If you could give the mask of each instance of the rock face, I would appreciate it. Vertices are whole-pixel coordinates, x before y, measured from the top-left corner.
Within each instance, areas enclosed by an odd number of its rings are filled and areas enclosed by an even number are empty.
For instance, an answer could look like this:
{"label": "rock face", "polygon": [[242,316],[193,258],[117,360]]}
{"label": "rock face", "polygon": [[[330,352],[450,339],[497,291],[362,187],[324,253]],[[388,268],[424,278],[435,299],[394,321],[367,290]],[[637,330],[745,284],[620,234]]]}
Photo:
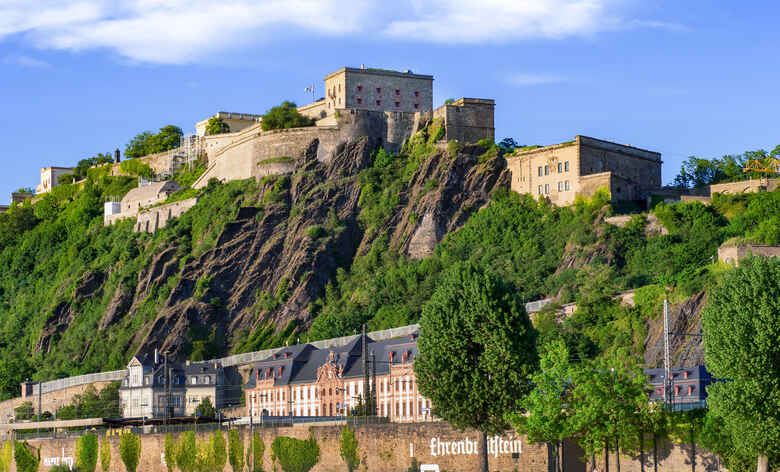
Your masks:
{"label": "rock face", "polygon": [[[327,162],[318,159],[320,143],[315,138],[295,160],[293,175],[265,177],[260,183],[257,198],[239,210],[236,219],[227,224],[212,249],[183,263],[177,241],[161,250],[139,274],[134,289],[122,284],[117,288],[98,326],[100,330],[135,317],[144,310],[144,301],[156,287],[173,285],[164,304],[153,319],[142,326],[126,348],[131,351],[156,347],[181,360],[189,354],[195,341],[192,333],[205,331],[216,346],[214,354],[227,354],[246,338],[247,334],[270,327],[275,332],[306,329],[313,320],[309,305],[323,294],[326,284],[333,279],[338,268],[348,268],[356,256],[369,248],[377,234],[388,234],[391,247],[412,257],[425,257],[445,235],[463,225],[471,214],[489,203],[491,193],[499,187],[508,187],[509,181],[503,158],[494,157],[481,163],[479,157],[485,150],[478,146],[465,146],[449,151],[442,146],[424,158],[399,195],[399,203],[381,229],[368,234],[359,222],[360,172],[373,165],[373,155],[383,144],[381,139],[362,136],[349,139],[340,144]],[[58,306],[44,330],[37,349],[48,350],[56,334],[65,329],[74,315],[73,302]],[[105,276],[99,273],[100,281],[88,276],[78,288],[82,297],[101,289]]]}
{"label": "rock face", "polygon": [[[701,312],[706,303],[706,292],[700,292],[681,303],[670,308],[669,314],[670,320],[670,333],[701,334]],[[670,336],[670,349],[673,366],[694,366],[704,364],[704,352],[701,337],[695,336]],[[663,367],[664,351],[663,326],[663,315],[653,320],[648,320],[648,334],[645,344],[645,362],[648,367]]]}

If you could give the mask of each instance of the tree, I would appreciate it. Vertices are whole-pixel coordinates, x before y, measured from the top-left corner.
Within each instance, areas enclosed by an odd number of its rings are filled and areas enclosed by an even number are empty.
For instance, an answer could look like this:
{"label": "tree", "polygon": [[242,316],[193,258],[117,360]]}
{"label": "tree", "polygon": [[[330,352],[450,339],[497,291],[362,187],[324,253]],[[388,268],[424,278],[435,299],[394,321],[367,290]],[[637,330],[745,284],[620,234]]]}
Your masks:
{"label": "tree", "polygon": [[149,165],[138,159],[128,159],[120,162],[120,171],[124,174],[128,174],[132,176],[136,176],[150,179],[155,176],[155,172]]}
{"label": "tree", "polygon": [[288,101],[284,101],[283,103],[270,109],[263,117],[261,126],[264,131],[279,129],[301,127],[310,126],[314,125],[314,120],[301,114],[298,111],[295,103]]}
{"label": "tree", "polygon": [[360,460],[358,452],[358,442],[354,430],[347,425],[343,425],[341,429],[340,451],[340,455],[347,465],[347,470],[350,472],[356,471],[360,464]]}
{"label": "tree", "polygon": [[[101,468],[102,472],[109,472],[110,467],[111,463],[111,453],[110,442],[108,439],[104,439],[101,443],[100,448],[100,460]],[[170,468],[168,472],[172,472]]]}
{"label": "tree", "polygon": [[534,389],[518,401],[519,411],[513,412],[506,416],[509,422],[519,431],[526,435],[529,442],[547,442],[552,443],[556,466],[554,470],[562,470],[562,443],[564,439],[571,438],[574,433],[571,426],[571,419],[575,406],[569,404],[570,388],[572,369],[569,363],[569,352],[563,340],[555,340],[544,347],[540,360],[540,369],[530,378]]}
{"label": "tree", "polygon": [[456,263],[443,278],[435,292],[423,308],[420,322],[419,355],[414,366],[420,392],[434,403],[434,413],[459,429],[473,428],[483,433],[480,445],[480,471],[488,471],[487,434],[500,434],[509,427],[504,415],[516,409],[516,401],[530,391],[530,377],[537,367],[538,359],[535,346],[536,334],[515,289],[496,276],[486,272],[469,263]]}
{"label": "tree", "polygon": [[166,433],[164,437],[164,455],[166,466],[168,472],[173,472],[176,467],[176,458],[177,452],[176,448],[177,446],[175,441],[171,433]]}
{"label": "tree", "polygon": [[165,151],[179,147],[183,133],[180,127],[172,125],[167,125],[160,129],[158,133],[154,134],[149,131],[145,131],[135,136],[127,145],[125,149],[125,156],[130,158],[148,155]]}
{"label": "tree", "polygon": [[98,439],[96,434],[89,433],[91,434],[86,434],[77,439],[75,447],[75,454],[76,466],[79,472],[94,472],[97,464],[98,454]]}
{"label": "tree", "polygon": [[224,435],[220,429],[212,434],[211,439],[214,457],[214,463],[217,470],[222,471],[226,465],[227,459],[227,453]]}
{"label": "tree", "polygon": [[182,472],[194,472],[195,470],[198,451],[197,446],[195,433],[192,431],[187,431],[180,435],[176,449],[176,464]]}
{"label": "tree", "polygon": [[136,472],[141,454],[141,440],[139,435],[132,433],[123,433],[120,437],[120,456],[127,472]]}
{"label": "tree", "polygon": [[26,441],[20,442],[14,441],[14,460],[16,464],[16,472],[36,472],[38,469],[40,461],[40,449],[32,448]]}
{"label": "tree", "polygon": [[230,132],[230,128],[228,124],[224,122],[224,120],[220,117],[217,116],[209,118],[206,128],[206,135],[214,135],[228,133]]}
{"label": "tree", "polygon": [[513,152],[516,148],[521,146],[512,138],[508,137],[501,140],[497,145],[503,152],[505,154]]}
{"label": "tree", "polygon": [[216,414],[216,411],[211,401],[210,397],[205,397],[198,406],[195,411],[195,416],[203,418],[214,418]]}
{"label": "tree", "polygon": [[708,386],[708,405],[713,416],[722,420],[724,429],[730,437],[737,453],[756,458],[759,472],[768,470],[769,464],[780,460],[780,418],[777,414],[780,409],[780,333],[780,260],[773,258],[748,258],[740,262],[740,267],[726,273],[721,283],[710,292],[708,305],[702,312],[706,364],[714,377],[729,380]]}
{"label": "tree", "polygon": [[239,434],[238,430],[232,429],[228,435],[228,458],[233,472],[242,472],[244,467],[244,450],[243,443]]}

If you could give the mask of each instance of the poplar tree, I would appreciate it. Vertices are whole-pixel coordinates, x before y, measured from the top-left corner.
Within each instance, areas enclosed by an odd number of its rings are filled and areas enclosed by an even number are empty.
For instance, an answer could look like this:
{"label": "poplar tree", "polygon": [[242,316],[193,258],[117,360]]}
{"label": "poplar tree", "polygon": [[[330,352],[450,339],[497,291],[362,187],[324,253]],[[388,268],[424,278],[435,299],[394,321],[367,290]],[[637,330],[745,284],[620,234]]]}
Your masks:
{"label": "poplar tree", "polygon": [[712,416],[720,420],[733,445],[736,454],[755,458],[758,472],[770,471],[770,462],[776,467],[780,457],[780,348],[780,258],[749,258],[740,261],[740,267],[726,273],[721,283],[710,292],[708,306],[702,311],[705,354],[708,369],[714,377],[729,380],[708,385],[708,405]]}
{"label": "poplar tree", "polygon": [[431,298],[423,307],[420,324],[419,355],[414,366],[420,392],[432,401],[434,414],[442,418],[458,429],[475,429],[481,432],[480,451],[480,471],[488,471],[487,434],[503,434],[510,426],[504,416],[516,408],[516,401],[530,391],[530,377],[537,367],[536,334],[516,289],[499,278],[468,263],[457,263],[446,274]]}

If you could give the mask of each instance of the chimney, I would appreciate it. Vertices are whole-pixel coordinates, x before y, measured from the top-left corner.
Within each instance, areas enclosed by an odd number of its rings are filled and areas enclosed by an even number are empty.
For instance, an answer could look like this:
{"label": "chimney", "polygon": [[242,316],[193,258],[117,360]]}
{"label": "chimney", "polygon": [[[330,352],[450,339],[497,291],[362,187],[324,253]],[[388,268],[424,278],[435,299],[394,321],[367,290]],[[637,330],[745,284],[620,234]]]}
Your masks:
{"label": "chimney", "polygon": [[154,363],[156,366],[159,362],[159,355],[158,350],[159,349],[155,348],[154,353]]}
{"label": "chimney", "polygon": [[365,69],[365,64],[361,64],[361,69],[365,70],[363,69]]}
{"label": "chimney", "polygon": [[120,163],[120,150],[117,148],[114,153],[114,159],[115,163]]}

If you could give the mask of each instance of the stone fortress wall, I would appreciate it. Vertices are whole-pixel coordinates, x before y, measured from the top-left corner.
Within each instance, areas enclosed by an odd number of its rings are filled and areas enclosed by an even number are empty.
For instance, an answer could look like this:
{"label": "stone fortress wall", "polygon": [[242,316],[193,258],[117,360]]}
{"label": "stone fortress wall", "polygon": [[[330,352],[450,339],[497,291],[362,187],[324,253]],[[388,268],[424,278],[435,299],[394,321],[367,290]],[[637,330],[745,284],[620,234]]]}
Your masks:
{"label": "stone fortress wall", "polygon": [[134,227],[134,232],[142,232],[153,233],[166,226],[168,221],[179,216],[197,204],[198,198],[191,198],[142,210],[138,213],[136,223]]}
{"label": "stone fortress wall", "polygon": [[494,115],[495,101],[491,99],[462,98],[450,104],[445,104],[434,111],[433,117],[443,120],[446,127],[445,140],[449,141],[454,140],[466,143],[472,143],[484,139],[495,140]]}
{"label": "stone fortress wall", "polygon": [[[358,454],[361,459],[361,469],[376,472],[396,472],[410,469],[413,463],[429,471],[469,471],[478,469],[478,447],[479,433],[472,430],[458,431],[442,421],[425,422],[426,423],[358,425],[352,426],[358,443]],[[340,456],[341,424],[308,425],[303,424],[291,427],[255,427],[265,446],[261,470],[275,470],[271,455],[271,444],[275,438],[283,436],[304,440],[313,436],[320,450],[320,459],[311,472],[325,472],[346,470],[346,465]],[[531,471],[546,472],[553,471],[552,452],[546,443],[529,443],[525,437],[508,432],[504,435],[488,437],[489,470],[497,472]],[[690,472],[694,461],[696,470],[709,471],[721,470],[716,456],[702,449],[660,441],[658,453],[658,469],[667,472]],[[32,439],[29,444],[41,450],[41,470],[47,470],[60,463],[70,464],[75,458],[75,439]],[[164,434],[141,434],[141,454],[138,470],[146,472],[165,472]],[[590,462],[575,443],[564,441],[562,469],[568,472],[584,472],[605,469],[601,457]],[[621,470],[633,471],[654,470],[652,447],[644,453],[644,469],[640,465],[637,457],[621,456]],[[110,472],[124,472],[124,467],[119,452],[119,431],[115,431],[108,437],[111,453]],[[243,426],[238,428],[245,452],[249,450],[250,428]],[[197,441],[206,441],[210,434],[207,430],[196,433]],[[232,470],[227,462],[224,472]],[[152,431],[153,427],[146,425],[145,430]],[[614,453],[609,459],[614,464]]]}

